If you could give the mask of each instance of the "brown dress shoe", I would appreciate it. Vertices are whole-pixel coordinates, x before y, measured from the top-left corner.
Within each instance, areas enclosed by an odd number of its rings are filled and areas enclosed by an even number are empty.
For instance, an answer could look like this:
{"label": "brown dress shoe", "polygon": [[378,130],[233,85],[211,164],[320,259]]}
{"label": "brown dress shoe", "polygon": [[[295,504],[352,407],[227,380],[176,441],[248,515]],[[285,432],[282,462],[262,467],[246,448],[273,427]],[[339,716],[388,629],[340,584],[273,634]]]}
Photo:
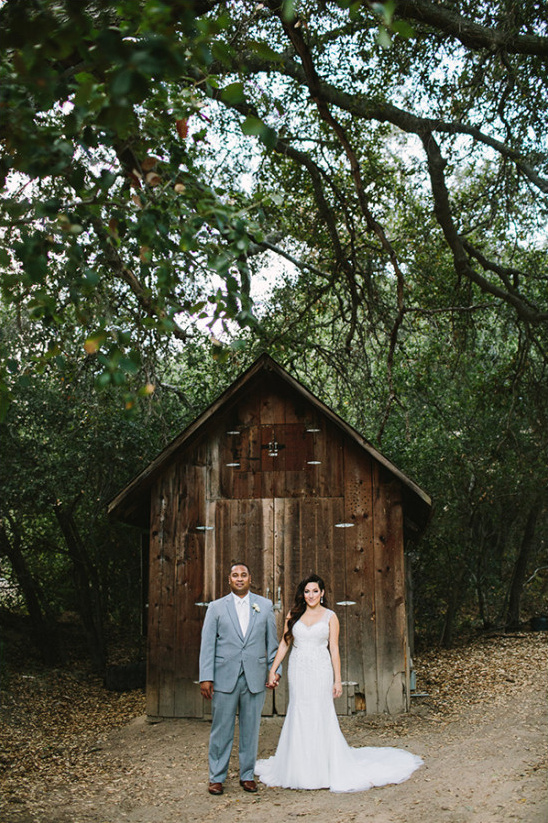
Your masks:
{"label": "brown dress shoe", "polygon": [[219,782],[212,782],[214,783],[209,783],[209,787],[208,790],[210,794],[215,795],[222,795],[224,790],[223,788],[223,784]]}
{"label": "brown dress shoe", "polygon": [[254,793],[258,791],[258,788],[255,780],[240,780],[240,784],[244,790],[244,791]]}

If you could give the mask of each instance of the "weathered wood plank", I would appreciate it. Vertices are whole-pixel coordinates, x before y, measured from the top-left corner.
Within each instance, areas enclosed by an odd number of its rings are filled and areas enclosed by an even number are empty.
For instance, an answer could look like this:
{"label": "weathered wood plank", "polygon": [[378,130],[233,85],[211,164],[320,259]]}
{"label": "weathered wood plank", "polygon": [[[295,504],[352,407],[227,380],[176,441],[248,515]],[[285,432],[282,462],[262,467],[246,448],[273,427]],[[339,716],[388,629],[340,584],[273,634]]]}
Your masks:
{"label": "weathered wood plank", "polygon": [[[253,546],[249,556],[254,558],[255,565],[258,567],[256,579],[258,583],[254,590],[266,597],[271,597],[273,584],[273,567],[275,560],[273,534],[273,506],[272,501],[263,501],[249,501],[250,509],[253,513],[253,521],[250,531],[250,542]],[[275,698],[272,690],[267,689],[262,714],[264,716],[271,716],[274,712],[274,702]],[[266,515],[270,533],[266,533],[264,521]]]}
{"label": "weathered wood plank", "polygon": [[303,427],[298,424],[285,424],[282,428],[281,436],[285,447],[285,471],[298,473],[306,471],[307,462],[309,450],[309,440]]}
{"label": "weathered wood plank", "polygon": [[163,478],[161,486],[162,501],[159,525],[158,544],[158,560],[161,567],[161,574],[158,600],[160,605],[156,652],[159,670],[159,691],[158,712],[160,716],[174,716],[175,675],[176,604],[175,591],[176,560],[175,555],[176,546],[174,540],[178,508],[177,479],[177,467],[173,465]]}
{"label": "weathered wood plank", "polygon": [[[260,522],[261,526],[262,576],[262,594],[273,601],[276,581],[275,574],[275,564],[276,562],[274,540],[274,501],[270,499],[263,499],[257,502],[261,512]],[[274,702],[276,698],[272,692],[268,689],[263,710],[263,715],[272,715],[274,712]]]}
{"label": "weathered wood plank", "polygon": [[301,536],[300,540],[301,544],[301,567],[302,579],[313,573],[317,573],[318,565],[318,545],[317,541],[318,529],[317,524],[319,504],[317,500],[308,500],[304,499],[300,500],[299,513]]}
{"label": "weathered wood plank", "polygon": [[[284,439],[285,433],[286,399],[284,395],[269,385],[263,389],[261,400],[261,464],[265,486],[263,492],[265,496],[280,497],[285,497],[285,476],[287,449]],[[270,443],[277,444],[277,452],[275,457],[269,448]]]}
{"label": "weathered wood plank", "polygon": [[318,496],[323,497],[343,497],[343,440],[341,434],[332,426],[324,424],[320,433],[315,433],[314,451],[321,463],[318,479]]}
{"label": "weathered wood plank", "polygon": [[149,551],[149,580],[148,603],[147,656],[146,712],[150,716],[159,716],[160,662],[158,658],[159,654],[159,637],[162,612],[162,606],[160,596],[163,569],[161,561],[164,536],[160,529],[163,517],[164,500],[161,488],[161,482],[156,482],[151,495],[151,521]]}
{"label": "weathered wood plank", "polygon": [[387,525],[388,540],[393,546],[393,574],[389,586],[389,596],[392,602],[390,613],[392,618],[390,655],[393,662],[394,679],[387,698],[388,712],[393,714],[409,710],[409,679],[408,630],[405,589],[405,559],[404,555],[402,494],[401,481],[390,478],[384,469],[383,487],[386,491]]}
{"label": "weathered wood plank", "polygon": [[261,498],[262,492],[262,477],[260,469],[261,459],[260,419],[261,395],[260,390],[244,397],[239,405],[239,415],[241,423],[240,476],[238,485],[234,489],[234,494],[243,497]]}
{"label": "weathered wood plank", "polygon": [[[330,606],[335,612],[339,620],[340,627],[339,646],[341,661],[341,673],[342,681],[346,683],[348,679],[347,669],[349,651],[348,646],[348,607],[339,604],[346,601],[346,530],[341,530],[335,526],[345,518],[344,500],[340,498],[334,498],[330,500],[321,500],[322,509],[326,511],[321,523],[321,528],[318,538],[322,558],[319,562],[320,574],[324,577],[326,584],[326,593]],[[345,684],[342,696],[335,700],[335,707],[338,714],[345,714],[349,713],[349,688]],[[354,692],[353,686],[350,691]]]}
{"label": "weathered wood plank", "polygon": [[216,509],[216,523],[215,527],[216,541],[215,589],[217,599],[221,597],[228,592],[228,587],[227,580],[229,571],[230,557],[230,512],[228,500],[219,500]]}
{"label": "weathered wood plank", "polygon": [[239,399],[236,407],[240,426],[244,428],[256,427],[260,425],[260,418],[261,398],[262,390],[261,385],[257,384],[253,389]]}
{"label": "weathered wood plank", "polygon": [[[305,483],[306,494],[311,497],[316,497],[321,495],[321,488],[326,487],[323,480],[326,470],[326,453],[327,445],[323,431],[317,419],[314,416],[313,419],[305,419],[304,424],[304,433],[305,443],[304,450],[306,478]],[[336,489],[331,489],[330,494],[336,495]]]}
{"label": "weathered wood plank", "polygon": [[[357,684],[357,704],[350,685],[336,707],[339,711],[366,706],[368,712],[403,710],[408,692],[407,636],[403,555],[403,524],[400,480],[386,470],[364,449],[303,393],[294,393],[278,377],[260,380],[258,389],[243,395],[231,394],[230,409],[208,420],[208,425],[157,478],[151,498],[151,512],[147,712],[153,716],[189,716],[199,711],[196,687],[200,631],[205,611],[201,603],[227,594],[229,565],[236,559],[248,563],[252,572],[252,589],[277,600],[280,586],[282,609],[278,616],[279,636],[298,581],[313,571],[321,575],[341,625],[340,647],[344,681]],[[286,678],[275,696],[277,711],[284,712],[287,701]],[[268,455],[267,445],[274,435],[279,445],[277,457]],[[353,522],[352,528],[338,529],[336,523]],[[272,711],[270,694],[264,712]],[[336,605],[353,601],[356,605]]]}
{"label": "weathered wood plank", "polygon": [[[247,564],[252,570],[254,565],[251,561],[249,555],[249,541],[248,500],[235,500],[229,502],[229,507],[231,514],[230,541],[230,560],[229,565],[235,562],[240,561]],[[228,568],[225,573],[228,575]]]}
{"label": "weathered wood plank", "polygon": [[405,622],[405,603],[398,580],[403,576],[403,525],[401,521],[401,507],[398,502],[399,492],[395,484],[388,484],[381,469],[376,465],[374,469],[374,543],[377,663],[378,711],[393,713],[404,711],[406,707],[405,694],[405,652],[403,635],[400,628]]}
{"label": "weathered wood plank", "polygon": [[206,499],[204,506],[205,511],[204,524],[205,528],[203,550],[203,589],[197,600],[203,603],[209,603],[216,598],[216,578],[215,573],[217,546],[216,523],[216,515],[217,499]]}
{"label": "weathered wood plank", "polygon": [[253,590],[264,597],[265,591],[263,586],[263,582],[265,574],[264,563],[265,565],[265,557],[263,543],[263,527],[262,520],[263,512],[261,500],[250,499],[245,501],[246,519],[246,531],[247,553],[249,564],[253,571],[252,573],[254,585]]}
{"label": "weathered wood plank", "polygon": [[239,472],[234,476],[235,484],[233,490],[234,496],[245,498],[260,498],[262,494],[261,453],[260,426],[255,425],[243,429],[241,434],[240,463]]}
{"label": "weathered wood plank", "polygon": [[265,597],[273,599],[273,594],[275,578],[274,566],[275,562],[274,549],[274,501],[270,499],[263,499],[257,502],[261,510],[261,550],[263,555],[261,589]]}
{"label": "weathered wood plank", "polygon": [[[205,520],[206,503],[201,492],[192,501],[187,497],[180,503],[178,526],[174,541],[177,548],[176,555],[176,602],[177,620],[175,658],[174,716],[202,716],[202,700],[197,683],[198,677],[198,664],[201,629],[203,618],[203,608],[197,605],[201,598],[204,586],[204,547],[207,531],[199,528]],[[208,467],[194,467],[194,483],[203,493],[205,490]],[[192,510],[196,506],[194,514],[199,524],[192,529]]]}
{"label": "weathered wood plank", "polygon": [[[274,571],[275,583],[273,593],[273,602],[277,605],[279,590],[281,602],[281,608],[276,612],[278,639],[281,640],[286,616],[293,603],[296,586],[302,578],[301,558],[300,501],[296,499],[275,499],[274,504],[274,531],[275,553]],[[286,659],[283,669],[283,676],[274,696],[276,712],[281,715],[286,714],[288,699],[287,669],[288,659]]]}
{"label": "weathered wood plank", "polygon": [[347,681],[356,682],[356,709],[376,713],[378,704],[376,649],[376,631],[373,538],[372,465],[368,456],[357,453],[351,443],[347,443],[344,452],[345,511],[349,513],[349,522],[355,523],[352,528],[343,529],[346,543],[346,590],[344,599],[356,604],[348,607],[347,642]]}

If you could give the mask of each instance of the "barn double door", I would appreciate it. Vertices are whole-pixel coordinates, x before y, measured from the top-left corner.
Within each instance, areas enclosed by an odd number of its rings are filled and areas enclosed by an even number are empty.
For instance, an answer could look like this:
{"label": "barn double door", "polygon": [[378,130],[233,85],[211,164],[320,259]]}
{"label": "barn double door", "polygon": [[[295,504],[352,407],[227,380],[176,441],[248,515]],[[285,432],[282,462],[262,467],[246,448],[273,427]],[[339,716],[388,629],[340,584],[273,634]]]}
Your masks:
{"label": "barn double door", "polygon": [[[338,713],[345,714],[356,709],[355,691],[358,685],[357,673],[349,674],[349,664],[353,657],[350,647],[349,627],[352,623],[352,611],[356,617],[357,602],[348,599],[349,583],[347,576],[346,530],[341,525],[344,521],[343,498],[272,498],[255,500],[229,500],[217,501],[215,533],[215,583],[216,597],[227,591],[226,574],[232,562],[239,560],[248,564],[252,572],[252,591],[273,600],[277,624],[278,638],[282,637],[285,618],[293,602],[295,590],[299,581],[312,573],[318,573],[325,581],[327,601],[337,612],[341,625],[340,646],[344,687],[343,695],[336,703]],[[267,692],[264,714],[285,714],[288,700],[287,681],[285,676],[275,692]]]}

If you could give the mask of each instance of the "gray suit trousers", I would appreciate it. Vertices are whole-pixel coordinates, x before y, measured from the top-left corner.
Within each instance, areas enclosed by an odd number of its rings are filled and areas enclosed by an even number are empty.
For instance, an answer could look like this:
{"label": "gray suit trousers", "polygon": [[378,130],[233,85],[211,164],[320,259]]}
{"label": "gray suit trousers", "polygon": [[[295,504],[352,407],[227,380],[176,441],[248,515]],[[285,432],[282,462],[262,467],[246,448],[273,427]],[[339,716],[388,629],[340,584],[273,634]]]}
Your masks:
{"label": "gray suit trousers", "polygon": [[239,676],[234,690],[230,693],[215,691],[212,700],[212,725],[209,744],[209,781],[223,783],[226,779],[233,741],[236,711],[239,715],[239,764],[241,780],[252,780],[254,776],[254,769],[257,756],[261,716],[265,698],[265,691],[254,693],[249,691],[243,671]]}

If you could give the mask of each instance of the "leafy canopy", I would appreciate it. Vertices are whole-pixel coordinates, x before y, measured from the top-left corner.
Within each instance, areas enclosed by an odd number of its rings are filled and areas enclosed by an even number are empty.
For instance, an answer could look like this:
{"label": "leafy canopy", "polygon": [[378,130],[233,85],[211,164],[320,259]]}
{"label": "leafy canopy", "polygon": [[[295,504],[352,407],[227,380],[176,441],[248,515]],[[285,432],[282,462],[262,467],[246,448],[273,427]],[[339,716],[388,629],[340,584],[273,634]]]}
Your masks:
{"label": "leafy canopy", "polygon": [[518,5],[499,0],[482,3],[417,0],[394,2],[226,2],[184,0],[110,3],[103,0],[9,0],[0,8],[2,125],[3,248],[0,254],[2,296],[19,317],[39,325],[41,332],[28,360],[3,363],[4,400],[14,380],[50,363],[62,368],[76,356],[93,358],[101,385],[124,384],[140,370],[145,347],[188,338],[196,320],[220,319],[255,328],[249,281],[267,253],[290,263],[305,283],[310,282],[309,304],[330,294],[347,326],[346,347],[357,340],[359,308],[364,303],[371,326],[388,341],[387,378],[391,384],[400,338],[411,318],[440,312],[510,311],[526,342],[546,360],[547,281],[546,258],[546,65],[548,38],[541,7],[532,0]]}

